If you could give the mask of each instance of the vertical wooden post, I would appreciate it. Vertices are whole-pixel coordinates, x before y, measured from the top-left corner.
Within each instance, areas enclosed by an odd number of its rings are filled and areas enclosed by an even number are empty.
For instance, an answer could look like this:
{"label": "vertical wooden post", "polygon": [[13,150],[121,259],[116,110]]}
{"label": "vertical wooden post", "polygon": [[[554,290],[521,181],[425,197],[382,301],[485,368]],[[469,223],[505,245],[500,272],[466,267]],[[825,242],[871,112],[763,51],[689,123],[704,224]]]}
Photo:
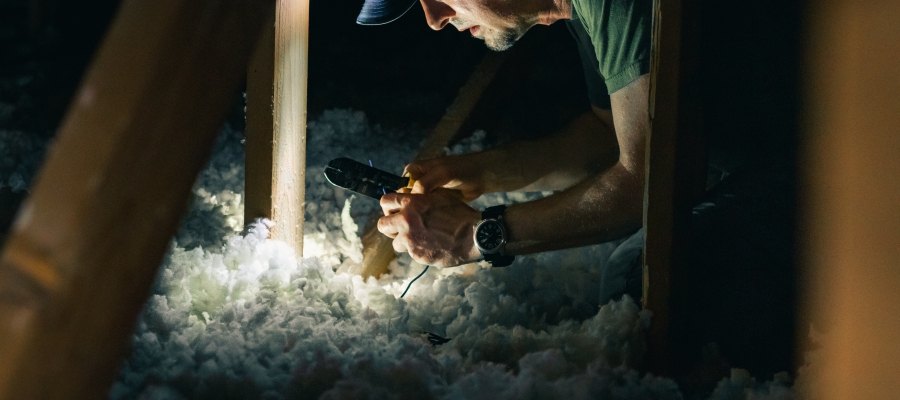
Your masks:
{"label": "vertical wooden post", "polygon": [[701,123],[696,86],[699,42],[699,0],[655,0],[654,8],[650,106],[651,133],[647,146],[644,210],[644,225],[645,233],[643,306],[654,313],[649,334],[651,369],[658,373],[670,375],[678,362],[676,349],[671,342],[677,327],[677,300],[679,277],[687,273],[684,258],[692,204],[697,197],[698,181],[705,181],[706,159],[702,150]]}
{"label": "vertical wooden post", "polygon": [[244,220],[247,225],[257,218],[273,219],[272,208],[272,189],[274,128],[274,112],[273,108],[275,73],[275,23],[274,18],[267,23],[260,36],[247,70],[245,148],[245,200]]}
{"label": "vertical wooden post", "polygon": [[[900,1],[821,0],[807,3],[808,28],[806,40],[804,133],[801,139],[803,220],[801,241],[806,274],[803,280],[809,302],[805,311],[811,311],[817,330],[825,332],[819,361],[809,373],[806,398],[821,399],[895,399],[900,388],[897,372],[900,368],[900,289],[900,180],[896,174],[900,169],[900,78]],[[800,335],[809,335],[809,325],[799,324]]]}
{"label": "vertical wooden post", "polygon": [[[272,232],[273,238],[286,242],[294,248],[298,255],[302,255],[305,190],[307,95],[309,0],[277,0],[274,30],[267,31],[271,38],[262,38],[251,63],[248,79],[247,154],[245,222],[261,217],[271,218],[276,224]],[[268,124],[265,120],[270,114],[272,119]],[[271,103],[271,113],[266,110]]]}
{"label": "vertical wooden post", "polygon": [[132,0],[123,3],[70,108],[53,147],[29,197],[21,209],[0,259],[0,399],[91,399],[104,397],[117,371],[167,245],[187,205],[191,186],[209,154],[210,149],[235,93],[260,28],[273,11],[272,2],[262,0]]}

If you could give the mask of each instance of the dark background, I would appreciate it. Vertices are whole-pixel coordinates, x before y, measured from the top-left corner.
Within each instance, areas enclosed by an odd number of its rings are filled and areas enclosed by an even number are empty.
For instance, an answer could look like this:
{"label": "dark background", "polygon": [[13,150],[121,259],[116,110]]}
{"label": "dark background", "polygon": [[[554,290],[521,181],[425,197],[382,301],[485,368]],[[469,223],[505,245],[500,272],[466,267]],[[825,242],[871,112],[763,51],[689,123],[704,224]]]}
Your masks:
{"label": "dark background", "polygon": [[[716,376],[728,373],[728,367],[746,368],[763,379],[775,372],[794,369],[796,284],[794,256],[797,125],[800,62],[801,2],[768,0],[747,2],[701,1],[701,80],[691,87],[700,93],[704,134],[709,145],[712,171],[724,180],[705,199],[720,206],[699,214],[692,237],[696,249],[684,307],[692,311],[681,322],[688,330],[681,348],[698,367],[679,377],[688,390],[703,394]],[[354,23],[361,1],[311,0],[309,90],[309,118],[313,120],[328,108],[352,108],[365,111],[371,122],[389,127],[418,128],[424,135],[437,122],[486,51],[482,42],[450,29],[435,33],[426,26],[420,5],[392,25],[365,28]],[[19,130],[43,139],[51,138],[88,63],[115,12],[118,0],[44,1],[38,10],[28,0],[0,0],[0,102],[14,106],[11,112],[0,114],[0,129]],[[500,94],[488,96],[477,124],[466,129],[487,129],[490,142],[548,134],[588,106],[576,47],[562,24],[549,27],[536,27],[514,48],[533,47],[532,58],[501,71],[500,79],[512,80]],[[0,238],[6,232],[23,194],[0,189]],[[237,93],[229,122],[240,128],[243,124],[243,97]]]}

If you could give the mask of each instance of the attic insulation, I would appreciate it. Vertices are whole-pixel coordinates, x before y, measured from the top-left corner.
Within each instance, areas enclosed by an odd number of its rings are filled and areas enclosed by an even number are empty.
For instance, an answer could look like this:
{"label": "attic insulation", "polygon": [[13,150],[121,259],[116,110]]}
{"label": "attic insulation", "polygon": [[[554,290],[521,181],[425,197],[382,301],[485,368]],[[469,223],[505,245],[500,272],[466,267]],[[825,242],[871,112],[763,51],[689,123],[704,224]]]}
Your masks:
{"label": "attic insulation", "polygon": [[[330,110],[309,124],[306,217],[303,259],[284,243],[268,239],[271,221],[254,221],[243,233],[243,133],[225,126],[210,163],[195,183],[193,203],[170,247],[132,339],[131,350],[109,395],[113,399],[345,399],[349,398],[520,399],[682,399],[675,381],[635,371],[646,351],[643,335],[653,317],[628,298],[598,307],[600,269],[617,243],[522,257],[510,267],[493,269],[477,264],[443,270],[432,268],[399,300],[408,283],[425,268],[404,255],[390,265],[391,275],[364,282],[358,274],[362,257],[359,229],[379,204],[371,199],[355,197],[326,183],[322,172],[328,160],[338,155],[372,162],[381,169],[398,172],[418,147],[419,132],[371,127],[362,111]],[[785,374],[759,384],[744,371],[736,370],[711,393],[712,399],[791,399],[795,391]],[[31,142],[16,132],[0,131],[3,141],[2,183],[23,191],[34,171],[10,157],[40,158],[44,144]],[[547,193],[511,193],[482,196],[474,206],[527,201]],[[455,154],[483,149],[484,132],[478,132],[450,150]],[[429,333],[450,340],[434,347],[429,341]]]}

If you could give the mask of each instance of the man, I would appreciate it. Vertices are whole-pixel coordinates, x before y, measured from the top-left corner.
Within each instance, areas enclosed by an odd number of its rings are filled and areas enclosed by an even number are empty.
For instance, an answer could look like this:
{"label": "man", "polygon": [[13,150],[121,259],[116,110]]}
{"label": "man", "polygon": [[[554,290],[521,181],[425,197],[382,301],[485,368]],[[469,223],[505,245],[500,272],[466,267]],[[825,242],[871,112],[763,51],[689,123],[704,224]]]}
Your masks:
{"label": "man", "polygon": [[[593,110],[578,117],[564,131],[540,141],[514,143],[483,152],[415,162],[407,166],[407,172],[417,181],[411,193],[386,194],[381,201],[385,216],[378,221],[379,231],[392,238],[395,251],[408,252],[419,262],[440,267],[457,265],[483,258],[497,267],[507,265],[518,255],[595,244],[632,235],[641,227],[645,149],[649,128],[648,100],[651,17],[652,0],[420,0],[430,27],[438,31],[449,25],[483,40],[489,48],[500,51],[510,48],[531,26],[565,21],[579,45]],[[478,211],[465,204],[484,193],[523,189],[558,190],[557,194],[532,202]],[[393,21],[411,8],[410,0],[366,0],[357,22],[373,26]],[[624,293],[625,277],[634,282],[634,262],[642,241],[639,233],[627,241],[632,245],[624,254],[612,288],[604,289],[611,295]]]}

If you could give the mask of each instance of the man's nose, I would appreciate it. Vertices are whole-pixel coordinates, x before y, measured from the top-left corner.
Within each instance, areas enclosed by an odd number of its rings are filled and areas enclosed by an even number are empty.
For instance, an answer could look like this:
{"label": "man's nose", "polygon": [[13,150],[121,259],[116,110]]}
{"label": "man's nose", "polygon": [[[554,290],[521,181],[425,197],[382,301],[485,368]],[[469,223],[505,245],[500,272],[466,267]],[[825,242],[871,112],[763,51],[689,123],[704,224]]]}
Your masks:
{"label": "man's nose", "polygon": [[453,8],[441,2],[434,0],[420,0],[423,7],[428,25],[435,30],[441,30],[447,25],[451,17],[455,16],[456,14]]}

